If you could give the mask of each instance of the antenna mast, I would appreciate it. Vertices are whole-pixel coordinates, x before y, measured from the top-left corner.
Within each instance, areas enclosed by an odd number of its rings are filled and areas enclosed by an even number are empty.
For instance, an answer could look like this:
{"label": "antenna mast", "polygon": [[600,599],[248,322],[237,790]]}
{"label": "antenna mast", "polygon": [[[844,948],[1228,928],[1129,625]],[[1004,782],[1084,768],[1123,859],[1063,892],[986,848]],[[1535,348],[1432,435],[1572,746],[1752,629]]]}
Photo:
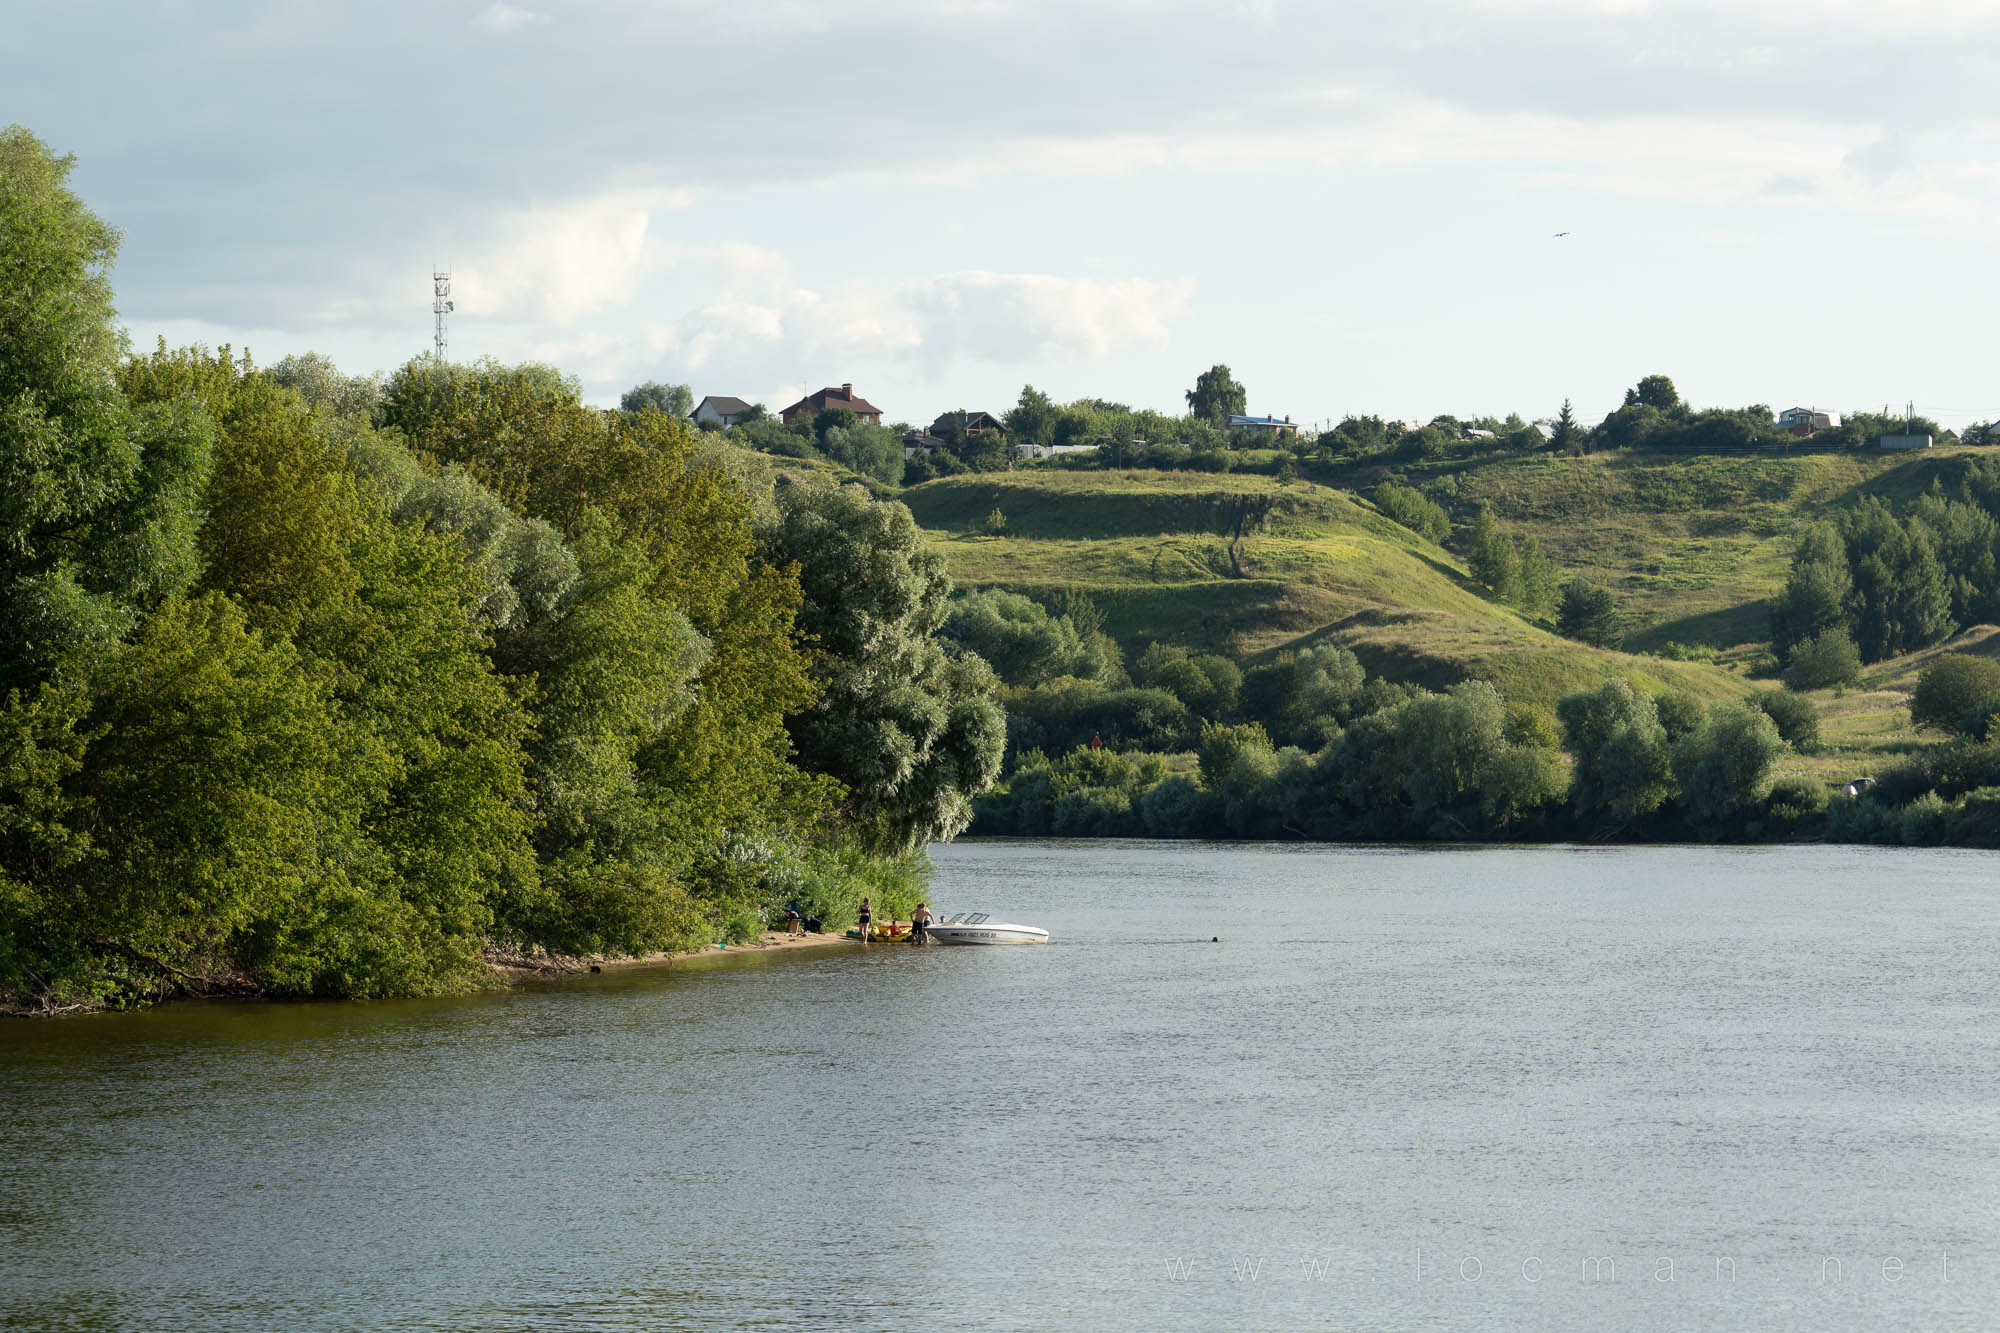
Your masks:
{"label": "antenna mast", "polygon": [[442,365],[448,362],[448,345],[447,316],[454,310],[454,303],[451,299],[451,273],[434,269],[433,276],[434,299],[433,303],[434,323],[434,355],[437,362]]}

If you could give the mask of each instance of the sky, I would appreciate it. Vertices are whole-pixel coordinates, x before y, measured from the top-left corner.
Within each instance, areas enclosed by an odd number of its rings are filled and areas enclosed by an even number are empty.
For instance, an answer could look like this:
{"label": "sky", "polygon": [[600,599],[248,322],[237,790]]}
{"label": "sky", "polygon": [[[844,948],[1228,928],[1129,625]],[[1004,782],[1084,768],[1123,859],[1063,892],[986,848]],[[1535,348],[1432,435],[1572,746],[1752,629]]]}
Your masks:
{"label": "sky", "polygon": [[2000,418],[1993,331],[2000,326],[2000,0],[887,0],[398,0],[394,3],[8,0],[0,35],[0,113],[78,160],[72,187],[126,235],[113,281],[135,345],[227,342],[265,362],[315,349],[353,373],[390,369],[430,349],[432,266],[453,273],[452,358],[552,361],[603,405],[647,379],[783,406],[810,389],[850,382],[890,420],[924,423],[947,409],[1005,410],[1029,382],[1061,400],[1090,396],[1177,412],[1200,370],[1224,362],[1247,387],[1249,410],[1327,424],[1345,414],[1550,417],[1566,398],[1595,421],[1644,374],[1666,373],[1695,405],[1914,406],[1949,426]]}

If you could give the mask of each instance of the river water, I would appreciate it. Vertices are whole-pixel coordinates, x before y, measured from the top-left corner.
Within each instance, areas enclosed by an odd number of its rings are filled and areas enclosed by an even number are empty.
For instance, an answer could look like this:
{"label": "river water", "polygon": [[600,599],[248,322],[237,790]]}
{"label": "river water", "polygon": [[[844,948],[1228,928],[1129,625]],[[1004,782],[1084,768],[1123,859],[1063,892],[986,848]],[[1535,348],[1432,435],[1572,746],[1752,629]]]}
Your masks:
{"label": "river water", "polygon": [[1046,949],[855,948],[739,956],[461,999],[367,1004],[196,1006],[0,1027],[0,1327],[24,1329],[1287,1328],[1987,1329],[2000,1311],[2000,892],[1993,854],[1846,848],[1445,849],[987,842],[939,848],[935,896],[943,910],[982,908],[1052,930]]}

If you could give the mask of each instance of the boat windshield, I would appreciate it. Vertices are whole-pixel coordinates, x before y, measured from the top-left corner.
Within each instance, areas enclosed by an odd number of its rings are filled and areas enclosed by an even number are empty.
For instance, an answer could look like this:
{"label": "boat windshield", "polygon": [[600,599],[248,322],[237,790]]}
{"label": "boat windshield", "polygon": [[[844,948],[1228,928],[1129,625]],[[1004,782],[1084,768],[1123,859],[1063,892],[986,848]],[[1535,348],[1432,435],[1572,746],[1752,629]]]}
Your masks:
{"label": "boat windshield", "polygon": [[985,923],[989,920],[988,914],[981,912],[967,913],[957,922],[961,924],[974,925]]}

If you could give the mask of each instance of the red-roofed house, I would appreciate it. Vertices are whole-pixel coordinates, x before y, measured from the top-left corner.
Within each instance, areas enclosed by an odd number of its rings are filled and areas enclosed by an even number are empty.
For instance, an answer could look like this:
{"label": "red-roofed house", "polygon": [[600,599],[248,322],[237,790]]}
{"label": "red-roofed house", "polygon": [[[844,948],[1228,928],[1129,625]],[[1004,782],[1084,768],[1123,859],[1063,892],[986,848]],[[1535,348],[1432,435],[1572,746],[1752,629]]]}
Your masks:
{"label": "red-roofed house", "polygon": [[834,408],[844,408],[854,413],[861,424],[877,425],[881,424],[881,410],[853,394],[851,382],[835,388],[825,388],[783,409],[780,414],[782,422],[789,424],[802,417],[809,421],[822,411]]}

